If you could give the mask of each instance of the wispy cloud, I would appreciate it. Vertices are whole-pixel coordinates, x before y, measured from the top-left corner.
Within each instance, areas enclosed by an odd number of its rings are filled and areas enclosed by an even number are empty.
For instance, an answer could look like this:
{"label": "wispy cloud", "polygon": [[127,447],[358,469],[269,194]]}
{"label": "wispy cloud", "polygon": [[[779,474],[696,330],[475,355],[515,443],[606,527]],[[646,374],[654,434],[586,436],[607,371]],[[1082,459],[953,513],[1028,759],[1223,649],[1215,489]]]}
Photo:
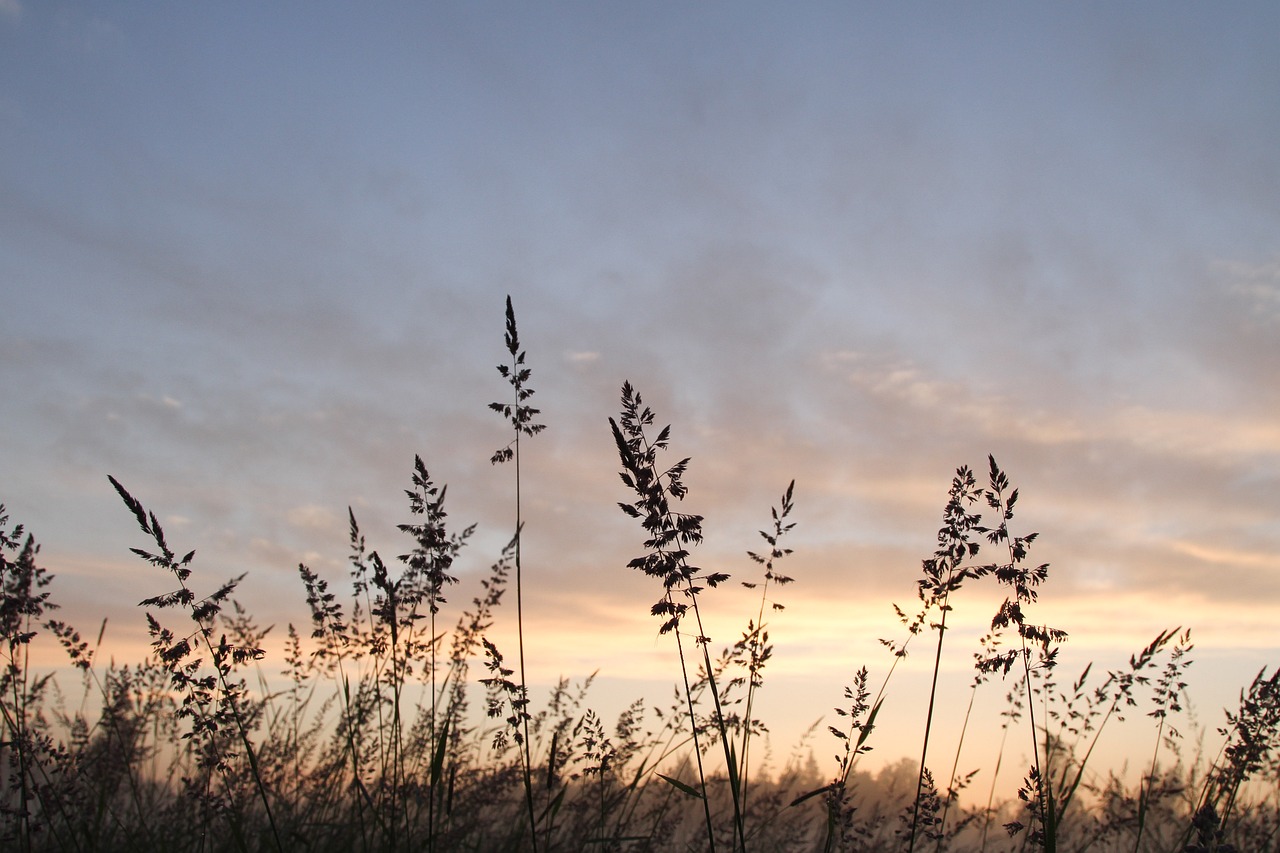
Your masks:
{"label": "wispy cloud", "polygon": [[1230,292],[1247,303],[1251,315],[1268,327],[1280,325],[1280,259],[1260,264],[1252,264],[1236,261],[1219,263],[1218,267],[1227,280]]}
{"label": "wispy cloud", "polygon": [[341,529],[343,521],[331,508],[324,506],[311,504],[292,508],[287,511],[286,518],[289,523],[295,527],[305,530],[317,530],[332,531],[336,529]]}

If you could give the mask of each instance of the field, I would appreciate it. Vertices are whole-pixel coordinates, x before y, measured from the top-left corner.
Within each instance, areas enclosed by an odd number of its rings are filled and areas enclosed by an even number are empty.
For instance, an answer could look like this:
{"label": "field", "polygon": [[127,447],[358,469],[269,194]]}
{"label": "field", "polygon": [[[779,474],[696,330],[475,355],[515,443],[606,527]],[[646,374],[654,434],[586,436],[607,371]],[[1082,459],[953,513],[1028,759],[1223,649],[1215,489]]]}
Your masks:
{"label": "field", "polygon": [[[1039,622],[1035,605],[1052,569],[1032,558],[1038,534],[1017,528],[1018,491],[992,456],[981,471],[957,468],[930,555],[922,561],[914,607],[896,610],[902,624],[882,658],[853,674],[831,673],[845,699],[832,724],[775,767],[763,758],[756,703],[773,651],[769,630],[787,584],[788,534],[798,522],[794,484],[784,489],[751,556],[759,573],[747,579],[705,571],[695,564],[703,518],[680,511],[688,460],[669,453],[676,441],[629,383],[611,422],[626,499],[619,509],[636,521],[643,547],[627,567],[653,578],[651,610],[670,645],[675,696],[668,708],[641,698],[614,720],[591,709],[590,679],[536,702],[526,689],[520,464],[541,429],[512,304],[507,300],[503,378],[510,394],[490,407],[509,424],[511,440],[491,460],[512,467],[517,510],[510,542],[466,605],[455,604],[453,564],[472,532],[449,524],[445,489],[418,457],[410,474],[403,555],[385,559],[367,546],[355,513],[349,514],[350,574],[340,582],[300,565],[298,590],[312,614],[309,626],[291,626],[284,659],[266,660],[263,629],[234,597],[239,580],[205,577],[193,555],[168,540],[155,512],[121,482],[110,480],[145,541],[135,551],[163,591],[141,602],[153,644],[149,658],[129,663],[99,661],[92,637],[56,619],[56,587],[33,538],[0,509],[3,580],[0,775],[0,838],[8,850],[443,850],[836,850],[1255,851],[1275,849],[1280,828],[1280,768],[1275,747],[1280,716],[1280,670],[1259,673],[1223,717],[1212,755],[1188,754],[1180,735],[1193,636],[1181,627],[1161,631],[1120,670],[1066,675],[1057,668],[1066,632]],[[933,685],[917,756],[872,775],[861,768],[897,666],[909,651],[933,661]],[[969,715],[935,714],[937,680],[945,657],[975,658],[973,686],[1007,693],[999,744],[965,744]],[[703,611],[725,583],[744,584],[757,597],[737,641],[719,650],[704,634]],[[977,650],[946,645],[954,601],[979,584],[1003,598]],[[1091,763],[1097,743],[1127,715],[1130,737],[1145,737],[1150,758],[1135,784]],[[28,663],[36,644],[59,644],[80,677],[81,695]],[[1022,779],[1016,799],[972,786],[974,753],[1000,773]],[[941,726],[958,727],[960,750],[946,756],[929,747]],[[515,621],[516,648],[498,648],[490,632],[497,619]],[[1030,766],[1011,766],[1025,751]]]}

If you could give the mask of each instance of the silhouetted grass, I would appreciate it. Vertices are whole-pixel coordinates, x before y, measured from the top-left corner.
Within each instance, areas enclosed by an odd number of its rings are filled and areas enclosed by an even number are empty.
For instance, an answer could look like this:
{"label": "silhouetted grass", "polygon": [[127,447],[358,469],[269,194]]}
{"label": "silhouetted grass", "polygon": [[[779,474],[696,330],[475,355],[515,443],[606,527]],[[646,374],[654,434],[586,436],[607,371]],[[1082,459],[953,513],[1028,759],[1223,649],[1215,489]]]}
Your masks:
{"label": "silhouetted grass", "polygon": [[[492,455],[491,465],[514,460],[515,474],[515,510],[514,559],[516,576],[517,630],[519,661],[519,690],[511,699],[517,723],[515,737],[523,758],[523,776],[530,829],[530,842],[535,853],[538,848],[538,823],[534,808],[532,781],[532,761],[530,752],[527,709],[528,695],[525,661],[525,640],[523,619],[522,544],[523,524],[521,494],[521,436],[532,437],[546,428],[533,420],[540,411],[526,403],[535,392],[527,385],[532,370],[525,365],[526,354],[520,347],[517,325],[512,301],[509,294],[506,300],[506,328],[504,340],[511,362],[497,366],[498,373],[512,386],[513,396],[510,403],[492,402],[489,407],[509,421],[513,430],[513,440]],[[498,652],[490,645],[493,655]]]}
{"label": "silhouetted grass", "polygon": [[[1061,685],[1057,668],[1066,633],[1031,618],[1050,568],[1028,560],[1038,534],[1011,530],[1019,494],[992,456],[984,488],[967,465],[956,469],[933,550],[914,586],[919,608],[892,608],[906,632],[841,686],[833,672],[832,765],[817,764],[812,730],[779,766],[757,746],[768,722],[757,718],[780,587],[793,581],[779,570],[795,520],[795,482],[788,485],[762,534],[768,550],[751,552],[742,637],[713,655],[703,610],[735,607],[730,594],[705,595],[730,575],[696,566],[692,551],[702,540],[702,516],[675,509],[688,496],[690,460],[662,461],[672,439],[629,383],[622,386],[620,416],[610,421],[629,498],[619,506],[643,526],[643,553],[628,563],[657,581],[658,634],[673,634],[679,671],[669,706],[638,698],[612,722],[590,707],[591,677],[559,683],[539,704],[525,680],[520,439],[541,431],[509,299],[505,341],[511,361],[498,369],[513,388],[511,402],[492,405],[511,425],[513,439],[493,459],[516,462],[515,531],[465,606],[449,608],[455,563],[475,527],[449,525],[445,488],[416,457],[410,475],[406,552],[388,562],[371,549],[349,509],[350,572],[341,584],[299,564],[299,609],[310,618],[310,631],[289,624],[281,661],[265,658],[265,630],[234,597],[241,577],[208,586],[192,551],[178,558],[154,515],[115,478],[110,481],[151,545],[133,551],[154,569],[140,605],[153,645],[143,661],[101,663],[94,644],[53,615],[52,574],[39,564],[36,540],[0,513],[0,849],[22,851],[351,851],[913,850],[1254,851],[1277,849],[1280,810],[1280,671],[1261,671],[1223,718],[1216,757],[1184,756],[1181,736],[1192,635],[1181,628],[1162,630],[1122,667],[1103,673],[1091,665]],[[936,632],[918,763],[904,760],[873,775],[859,766],[893,697],[892,678],[915,636]],[[1094,766],[1095,747],[1121,723],[1151,750],[1136,784]],[[1004,593],[978,648],[957,650],[946,634],[974,585]],[[980,755],[967,738],[978,691],[1004,693],[1000,740]],[[949,654],[975,661],[968,707],[961,715],[937,707]],[[68,685],[30,667],[32,645],[61,646],[82,689],[79,703],[67,700]],[[519,661],[509,665],[490,636],[514,570]],[[1012,760],[1007,737],[1030,739],[1018,798],[996,803],[997,778]],[[959,734],[946,779],[929,768],[931,743],[942,725]],[[982,767],[992,768],[985,791],[969,793]]]}

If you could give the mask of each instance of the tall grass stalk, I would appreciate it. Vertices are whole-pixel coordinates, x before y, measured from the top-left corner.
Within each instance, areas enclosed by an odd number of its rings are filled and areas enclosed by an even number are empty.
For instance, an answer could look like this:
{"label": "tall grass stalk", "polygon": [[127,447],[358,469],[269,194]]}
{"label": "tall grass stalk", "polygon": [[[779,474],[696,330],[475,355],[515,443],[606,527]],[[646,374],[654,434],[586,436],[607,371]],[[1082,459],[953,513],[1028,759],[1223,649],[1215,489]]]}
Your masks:
{"label": "tall grass stalk", "polygon": [[986,852],[991,819],[994,812],[993,806],[996,787],[1002,765],[1009,729],[1020,720],[1025,694],[1025,682],[1017,680],[1006,696],[1007,707],[1001,712],[1001,737],[992,774],[986,805],[983,811],[983,823],[981,839],[981,851]]}
{"label": "tall grass stalk", "polygon": [[[680,631],[681,622],[691,613],[696,627],[695,643],[700,647],[714,709],[714,720],[723,750],[732,798],[736,849],[747,850],[736,762],[721,703],[698,599],[703,586],[713,588],[729,578],[725,573],[706,573],[689,563],[689,548],[701,542],[701,516],[673,512],[669,499],[682,500],[689,492],[682,479],[690,459],[684,458],[663,471],[657,466],[657,452],[668,448],[671,427],[665,426],[651,442],[644,429],[654,423],[654,415],[627,381],[622,387],[620,421],[609,420],[622,465],[621,480],[640,497],[636,503],[618,503],[628,516],[639,519],[650,538],[644,542],[649,554],[630,561],[629,565],[663,581],[664,595],[651,609],[652,614],[665,618],[659,633],[675,630],[699,769],[700,792],[706,816],[709,844],[714,851],[715,837],[697,734],[698,726]],[[676,601],[677,592],[685,601]]]}
{"label": "tall grass stalk", "polygon": [[[1109,671],[1104,682],[1089,693],[1085,687],[1092,665],[1087,666],[1073,685],[1072,696],[1066,699],[1066,713],[1062,719],[1063,732],[1058,735],[1057,742],[1063,742],[1066,734],[1074,734],[1078,738],[1090,733],[1083,755],[1077,755],[1075,745],[1065,758],[1056,787],[1057,812],[1056,817],[1059,824],[1063,822],[1083,783],[1086,771],[1098,742],[1112,719],[1123,722],[1125,709],[1136,706],[1135,688],[1149,680],[1143,673],[1156,664],[1160,655],[1180,629],[1169,629],[1162,631],[1138,653],[1130,656],[1127,671]],[[1088,704],[1082,712],[1076,708],[1076,703],[1083,700]]]}
{"label": "tall grass stalk", "polygon": [[1187,683],[1181,679],[1184,671],[1191,662],[1186,656],[1194,646],[1190,640],[1190,629],[1177,636],[1170,658],[1156,684],[1153,698],[1154,710],[1149,713],[1158,723],[1149,771],[1140,782],[1136,832],[1134,844],[1134,853],[1140,850],[1145,831],[1155,783],[1158,758],[1161,744],[1166,736],[1172,739],[1180,736],[1177,729],[1168,724],[1168,717],[1181,709],[1180,700]]}
{"label": "tall grass stalk", "polygon": [[[1046,853],[1056,853],[1057,821],[1052,786],[1042,762],[1032,689],[1032,647],[1040,648],[1037,667],[1049,672],[1056,665],[1057,645],[1067,639],[1066,631],[1027,622],[1026,608],[1038,599],[1038,588],[1048,577],[1048,563],[1029,568],[1025,563],[1031,545],[1038,537],[1038,532],[1012,537],[1008,524],[1013,518],[1018,495],[992,455],[989,455],[989,483],[985,496],[988,506],[995,511],[998,520],[995,528],[975,527],[976,532],[985,533],[989,544],[1007,546],[1008,562],[980,567],[979,574],[993,575],[1000,584],[1009,587],[1013,593],[1000,606],[990,625],[993,632],[1000,632],[1012,627],[1016,629],[1018,649],[1003,653],[996,652],[978,664],[980,671],[1007,673],[1019,661],[1027,688],[1027,706],[1033,751],[1033,763],[1024,788],[1032,805],[1032,816],[1041,826],[1030,831],[1029,838],[1042,844]],[[1012,832],[1022,827],[1015,822],[1009,825]]]}
{"label": "tall grass stalk", "polygon": [[1206,777],[1192,824],[1187,830],[1184,841],[1195,831],[1201,836],[1201,845],[1188,850],[1207,850],[1206,839],[1224,835],[1236,816],[1239,796],[1245,783],[1270,765],[1274,770],[1275,754],[1280,748],[1280,668],[1274,669],[1269,677],[1264,666],[1253,679],[1246,691],[1241,689],[1238,710],[1225,712],[1226,725],[1218,728],[1218,733],[1225,738],[1221,752]]}
{"label": "tall grass stalk", "polygon": [[[399,529],[413,537],[416,545],[413,551],[399,558],[409,569],[396,586],[390,586],[387,593],[392,612],[393,660],[395,631],[397,624],[410,633],[406,659],[423,646],[412,637],[420,617],[419,608],[425,600],[430,633],[425,644],[429,658],[430,706],[427,742],[432,756],[428,781],[428,848],[434,849],[436,833],[436,803],[442,768],[441,762],[448,732],[448,720],[441,722],[438,704],[438,647],[437,616],[445,599],[443,592],[446,585],[456,583],[458,578],[449,573],[462,546],[474,530],[474,524],[458,535],[450,536],[446,530],[444,505],[447,487],[435,485],[420,457],[415,457],[415,470],[412,479],[414,490],[406,490],[412,514],[424,517],[420,523],[398,525]],[[394,611],[395,592],[398,585],[406,585],[408,611],[402,618]],[[397,733],[399,733],[400,693],[403,681],[401,676],[395,683]],[[399,778],[404,772],[397,761],[396,774]]]}
{"label": "tall grass stalk", "polygon": [[975,576],[975,571],[963,564],[979,552],[979,543],[972,541],[971,534],[978,526],[981,516],[969,512],[967,508],[977,501],[979,494],[974,475],[968,467],[961,467],[953,479],[944,513],[943,525],[938,532],[938,548],[932,557],[923,561],[923,577],[918,581],[919,595],[926,612],[936,608],[939,613],[938,622],[932,625],[938,633],[916,790],[907,851],[914,851],[920,824],[922,795],[924,790],[929,740],[932,727],[947,619],[952,608],[950,597],[967,579]]}
{"label": "tall grass stalk", "polygon": [[[337,732],[342,747],[343,765],[350,764],[352,797],[350,818],[356,825],[363,849],[368,849],[368,827],[365,822],[380,815],[371,793],[364,783],[361,753],[357,744],[355,722],[362,716],[351,691],[351,681],[344,664],[353,640],[354,627],[348,625],[341,606],[333,593],[328,591],[328,583],[300,562],[298,570],[306,592],[313,623],[312,638],[319,641],[319,646],[313,654],[326,662],[333,675],[341,704]],[[365,543],[352,509],[348,507],[348,530],[351,547],[350,559],[356,596],[365,590]],[[353,607],[353,622],[359,613]]]}
{"label": "tall grass stalk", "polygon": [[[776,571],[776,563],[792,553],[792,549],[780,547],[780,540],[796,526],[787,520],[794,508],[793,498],[795,483],[793,479],[783,494],[779,506],[771,509],[773,524],[772,530],[759,532],[769,546],[769,550],[765,556],[749,551],[748,556],[758,564],[764,566],[764,579],[760,586],[761,592],[759,608],[755,623],[748,623],[748,630],[738,645],[747,652],[747,692],[744,713],[738,774],[741,787],[740,801],[742,812],[748,811],[748,795],[750,748],[754,722],[754,701],[756,690],[763,685],[762,672],[773,650],[768,643],[769,636],[765,628],[765,610],[767,604],[774,612],[784,610],[784,605],[769,600],[768,596],[770,583],[781,586],[791,583],[793,579]],[[742,582],[746,589],[754,589],[758,584],[751,582]]]}
{"label": "tall grass stalk", "polygon": [[937,850],[941,853],[945,837],[948,816],[952,806],[957,797],[960,784],[958,773],[961,755],[969,725],[978,689],[985,682],[985,676],[979,672],[971,685],[969,698],[961,726],[952,767],[949,775],[948,790],[942,804],[942,813],[940,817],[937,844]]}
{"label": "tall grass stalk", "polygon": [[[0,641],[3,645],[4,667],[0,677],[0,711],[3,715],[4,746],[9,748],[17,759],[16,778],[8,783],[18,788],[18,841],[23,852],[32,850],[34,800],[41,800],[42,811],[48,807],[41,794],[44,788],[37,775],[47,780],[47,775],[36,756],[37,746],[32,730],[32,715],[49,678],[30,679],[30,642],[36,635],[36,621],[54,606],[47,588],[53,577],[34,560],[40,548],[20,524],[9,531],[4,530],[9,518],[4,506],[0,505],[0,601]],[[16,552],[11,560],[5,552]]]}
{"label": "tall grass stalk", "polygon": [[[243,692],[241,685],[230,683],[229,677],[235,668],[250,660],[260,659],[264,653],[261,649],[236,647],[228,643],[225,633],[216,648],[212,641],[215,618],[243,576],[226,583],[212,594],[198,601],[186,582],[191,573],[190,564],[196,552],[190,551],[180,561],[167,544],[163,531],[154,513],[150,513],[112,476],[109,480],[137,521],[142,531],[153,538],[159,553],[152,553],[136,548],[130,549],[144,560],[171,573],[180,585],[177,591],[144,600],[142,604],[160,608],[178,606],[185,608],[197,629],[198,641],[208,652],[216,672],[217,693],[213,693],[211,679],[197,679],[191,675],[198,665],[180,668],[181,664],[193,651],[189,638],[177,641],[148,614],[158,654],[169,667],[175,685],[186,691],[184,706],[180,714],[192,718],[192,736],[205,736],[210,751],[206,758],[211,768],[227,773],[226,757],[218,749],[214,736],[221,722],[231,722],[249,761],[251,775],[266,816],[275,848],[281,852],[285,849],[272,811],[271,800],[262,777],[257,754],[249,735],[242,708]],[[241,831],[241,821],[232,824],[239,845],[247,850],[247,842]]]}
{"label": "tall grass stalk", "polygon": [[[850,703],[848,708],[839,707],[835,709],[837,715],[849,718],[848,731],[829,725],[828,731],[842,743],[842,753],[837,756],[838,768],[835,780],[829,784],[801,795],[789,803],[793,808],[818,795],[824,795],[826,816],[824,831],[823,850],[828,853],[834,849],[847,829],[853,813],[848,806],[849,789],[848,782],[858,759],[872,748],[867,743],[884,700],[885,679],[874,701],[869,703],[868,671],[864,665],[854,676],[853,685],[844,687],[844,696]],[[897,655],[890,669],[890,675],[901,657]]]}
{"label": "tall grass stalk", "polygon": [[[509,294],[506,299],[506,327],[504,340],[511,362],[497,366],[498,373],[512,386],[513,398],[511,403],[494,402],[488,406],[508,420],[514,434],[511,442],[492,455],[491,465],[514,460],[516,496],[515,554],[518,654],[521,698],[527,702],[528,694],[525,658],[525,639],[523,627],[522,538],[523,531],[521,477],[521,435],[532,437],[546,428],[533,420],[541,411],[526,404],[535,392],[527,386],[532,370],[525,366],[525,352],[521,349],[512,301]],[[537,851],[537,820],[533,798],[532,767],[527,714],[521,717],[523,731],[520,739],[523,757],[523,772],[532,847]]]}
{"label": "tall grass stalk", "polygon": [[898,666],[907,656],[911,640],[922,631],[931,611],[932,606],[927,606],[911,617],[897,605],[892,604],[895,615],[906,628],[906,637],[900,642],[882,637],[878,642],[891,651],[893,659],[873,699],[868,702],[868,671],[864,666],[856,673],[853,687],[844,687],[844,698],[852,701],[851,708],[835,707],[836,715],[849,718],[847,731],[828,725],[828,731],[841,742],[843,753],[837,756],[838,769],[834,780],[828,784],[797,797],[790,805],[796,806],[815,796],[824,795],[827,811],[823,849],[824,853],[832,853],[839,842],[839,836],[843,828],[849,780],[862,756],[871,750],[868,740],[875,728],[876,720],[886,698],[887,689]]}

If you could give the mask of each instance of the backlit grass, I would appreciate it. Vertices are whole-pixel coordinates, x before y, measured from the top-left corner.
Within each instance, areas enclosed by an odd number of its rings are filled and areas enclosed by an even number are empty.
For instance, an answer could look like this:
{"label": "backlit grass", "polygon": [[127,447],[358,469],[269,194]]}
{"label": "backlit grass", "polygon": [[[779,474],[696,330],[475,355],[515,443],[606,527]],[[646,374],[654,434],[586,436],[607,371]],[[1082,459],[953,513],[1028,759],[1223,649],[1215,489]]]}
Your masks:
{"label": "backlit grass", "polygon": [[[830,723],[779,764],[763,757],[757,699],[772,658],[771,615],[779,610],[790,531],[803,520],[803,488],[787,484],[760,534],[767,548],[747,551],[758,573],[735,578],[697,565],[703,517],[684,508],[690,459],[667,455],[678,442],[628,382],[622,385],[619,412],[609,420],[619,458],[620,509],[637,522],[636,557],[616,571],[640,571],[653,579],[655,631],[669,642],[674,689],[669,706],[639,697],[616,719],[605,720],[592,708],[589,677],[534,700],[525,677],[523,593],[521,442],[541,432],[511,300],[507,300],[504,378],[511,400],[491,406],[509,422],[512,438],[492,459],[515,464],[514,521],[509,541],[463,604],[453,567],[475,527],[454,525],[446,509],[447,490],[416,457],[405,492],[412,523],[399,525],[404,553],[390,559],[369,548],[354,512],[349,513],[349,574],[338,580],[299,564],[299,625],[290,625],[283,659],[266,661],[262,628],[234,597],[241,578],[207,578],[194,556],[170,543],[154,512],[117,480],[110,480],[146,542],[133,550],[149,571],[140,612],[153,642],[145,660],[103,663],[77,629],[57,620],[52,573],[40,565],[36,541],[0,509],[0,842],[6,850],[267,850],[382,851],[839,850],[1250,851],[1275,849],[1280,821],[1280,673],[1261,671],[1222,716],[1212,756],[1188,755],[1181,742],[1187,673],[1194,647],[1190,629],[1166,628],[1118,669],[1061,674],[1058,653],[1069,635],[1036,619],[1036,603],[1050,588],[1051,569],[1031,559],[1038,534],[1017,529],[1018,491],[992,456],[981,479],[967,465],[956,469],[930,556],[922,560],[912,608],[893,606],[902,627],[880,658],[849,674],[832,673]],[[927,654],[933,668],[918,756],[872,774],[861,767],[907,651]],[[949,617],[979,585],[1003,598],[977,648],[959,648],[947,637]],[[707,636],[704,613],[726,607],[721,588],[732,582],[752,590],[740,638],[728,643]],[[1109,736],[1142,742],[1149,756],[1136,783],[1096,764],[1095,747]],[[70,688],[29,664],[35,644],[59,645],[81,677],[82,700],[66,701]],[[998,742],[978,744],[965,739],[978,691],[1004,694]],[[968,708],[939,708],[939,679],[955,656],[975,661]],[[515,620],[515,660],[492,638],[496,620]],[[1017,798],[997,800],[996,782],[1020,778]],[[954,734],[955,753],[938,754],[937,734]],[[278,684],[254,678],[252,666],[281,673]],[[503,599],[514,584],[516,612],[506,613]],[[972,783],[984,767],[991,779],[981,790]]]}

